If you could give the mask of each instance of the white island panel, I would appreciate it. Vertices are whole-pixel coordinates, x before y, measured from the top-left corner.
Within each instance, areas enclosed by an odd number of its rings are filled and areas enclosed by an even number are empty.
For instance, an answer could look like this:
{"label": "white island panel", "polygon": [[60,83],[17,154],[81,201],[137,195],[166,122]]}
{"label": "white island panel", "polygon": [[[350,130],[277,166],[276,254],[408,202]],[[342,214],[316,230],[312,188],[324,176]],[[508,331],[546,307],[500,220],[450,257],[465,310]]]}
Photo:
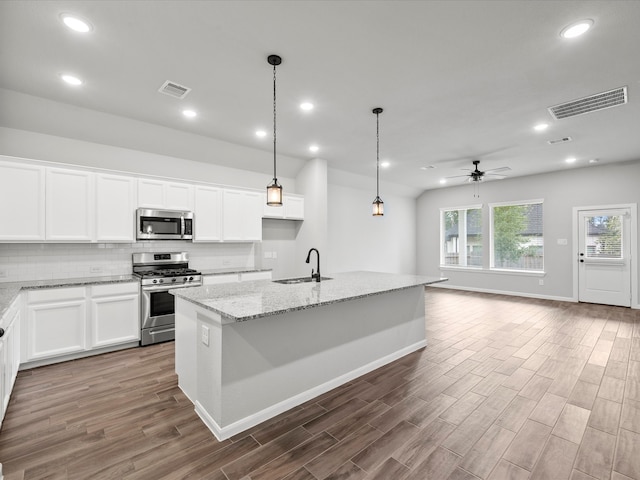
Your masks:
{"label": "white island panel", "polygon": [[[414,283],[398,288],[399,278],[391,279],[388,292],[380,287],[380,274],[362,274],[361,285],[368,294],[354,293],[358,289],[351,285],[351,298],[321,303],[322,290],[334,297],[340,279],[329,288],[329,283],[298,285],[279,285],[274,289],[289,297],[304,298],[304,304],[277,314],[269,302],[267,315],[243,321],[232,319],[215,311],[220,304],[235,305],[241,297],[211,300],[222,291],[195,294],[200,300],[189,299],[180,292],[176,303],[176,366],[180,387],[195,404],[197,413],[220,440],[234,435],[349,381],[425,346],[424,285],[444,280],[434,278],[414,277]],[[256,282],[241,296],[254,307],[262,300],[260,290],[272,301],[274,292],[270,281]],[[347,275],[341,279],[352,285],[355,277]],[[376,294],[370,292],[372,281],[378,285]],[[317,304],[309,304],[314,295]]]}

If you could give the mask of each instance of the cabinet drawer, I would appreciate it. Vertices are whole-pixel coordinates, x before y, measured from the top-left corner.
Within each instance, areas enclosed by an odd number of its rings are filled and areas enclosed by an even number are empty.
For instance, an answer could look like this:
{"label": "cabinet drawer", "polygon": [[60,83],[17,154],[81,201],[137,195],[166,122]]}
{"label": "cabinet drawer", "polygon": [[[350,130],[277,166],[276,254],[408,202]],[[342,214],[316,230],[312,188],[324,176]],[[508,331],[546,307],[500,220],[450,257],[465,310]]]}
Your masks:
{"label": "cabinet drawer", "polygon": [[82,286],[83,287],[59,288],[50,288],[39,290],[33,290],[28,292],[28,303],[33,303],[63,301],[78,299],[84,299],[86,296],[86,287]]}
{"label": "cabinet drawer", "polygon": [[127,283],[119,283],[111,284],[95,285],[91,287],[91,292],[93,297],[100,296],[109,296],[118,295],[137,294],[139,291],[139,284],[136,282],[131,282]]}

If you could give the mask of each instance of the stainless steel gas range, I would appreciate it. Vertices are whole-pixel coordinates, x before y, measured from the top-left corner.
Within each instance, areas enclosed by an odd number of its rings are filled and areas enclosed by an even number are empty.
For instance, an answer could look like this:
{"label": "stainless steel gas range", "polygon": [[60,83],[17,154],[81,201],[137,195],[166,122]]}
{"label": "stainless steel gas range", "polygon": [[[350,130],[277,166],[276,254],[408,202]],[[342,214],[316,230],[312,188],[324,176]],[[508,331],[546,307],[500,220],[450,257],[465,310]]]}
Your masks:
{"label": "stainless steel gas range", "polygon": [[194,287],[202,285],[202,277],[200,272],[189,268],[187,252],[176,252],[172,253],[141,253],[133,254],[133,274],[140,278],[141,304],[141,339],[140,344],[143,346],[168,341],[175,339],[175,298],[169,291],[173,289]]}

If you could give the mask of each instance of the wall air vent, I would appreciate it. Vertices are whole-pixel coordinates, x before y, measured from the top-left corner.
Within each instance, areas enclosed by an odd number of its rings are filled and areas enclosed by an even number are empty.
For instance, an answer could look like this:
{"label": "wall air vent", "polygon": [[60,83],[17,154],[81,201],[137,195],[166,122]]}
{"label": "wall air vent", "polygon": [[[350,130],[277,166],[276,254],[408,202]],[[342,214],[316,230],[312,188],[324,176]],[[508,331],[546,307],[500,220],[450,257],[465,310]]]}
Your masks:
{"label": "wall air vent", "polygon": [[160,88],[158,91],[163,94],[171,96],[175,98],[182,99],[191,91],[191,88],[186,87],[170,81],[166,81]]}
{"label": "wall air vent", "polygon": [[627,95],[627,87],[625,86],[605,92],[600,93],[562,104],[550,107],[548,109],[552,116],[556,119],[562,119],[584,114],[626,104],[628,100]]}
{"label": "wall air vent", "polygon": [[572,138],[568,136],[558,139],[552,140],[548,140],[548,144],[552,145],[569,142],[572,141]]}

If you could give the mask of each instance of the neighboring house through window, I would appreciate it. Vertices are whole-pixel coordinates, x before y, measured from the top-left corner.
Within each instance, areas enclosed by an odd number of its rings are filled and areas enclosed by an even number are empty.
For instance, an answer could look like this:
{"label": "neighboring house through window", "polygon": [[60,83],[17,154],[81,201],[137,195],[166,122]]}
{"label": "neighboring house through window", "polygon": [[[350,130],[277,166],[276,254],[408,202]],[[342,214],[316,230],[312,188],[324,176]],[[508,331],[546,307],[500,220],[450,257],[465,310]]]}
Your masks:
{"label": "neighboring house through window", "polygon": [[441,246],[440,265],[446,266],[482,267],[482,205],[475,205],[466,207],[444,208],[440,210],[441,220]]}

